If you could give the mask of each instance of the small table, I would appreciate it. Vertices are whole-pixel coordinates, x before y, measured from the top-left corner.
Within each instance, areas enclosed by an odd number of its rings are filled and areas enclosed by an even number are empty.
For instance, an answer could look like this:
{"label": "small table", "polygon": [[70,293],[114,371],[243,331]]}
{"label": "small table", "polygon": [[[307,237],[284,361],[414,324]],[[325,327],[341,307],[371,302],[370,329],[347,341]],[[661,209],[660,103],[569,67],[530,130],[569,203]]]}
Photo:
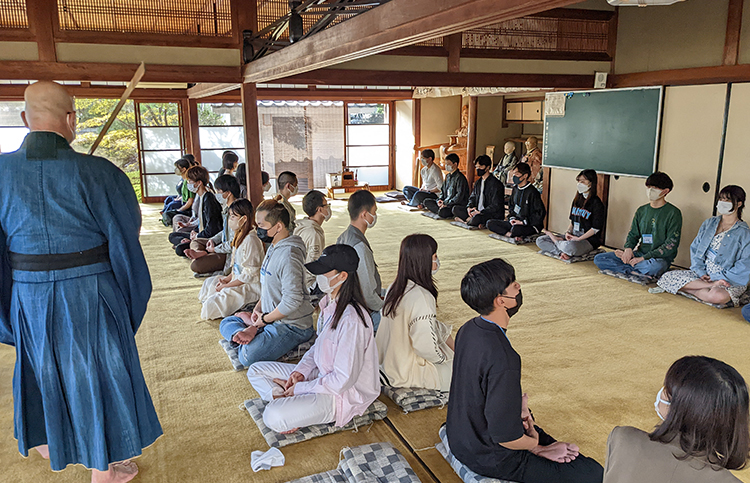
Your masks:
{"label": "small table", "polygon": [[336,191],[338,191],[338,194],[355,192],[362,189],[370,191],[370,187],[368,183],[357,183],[356,185],[350,186],[328,187],[327,192],[328,197],[335,200]]}

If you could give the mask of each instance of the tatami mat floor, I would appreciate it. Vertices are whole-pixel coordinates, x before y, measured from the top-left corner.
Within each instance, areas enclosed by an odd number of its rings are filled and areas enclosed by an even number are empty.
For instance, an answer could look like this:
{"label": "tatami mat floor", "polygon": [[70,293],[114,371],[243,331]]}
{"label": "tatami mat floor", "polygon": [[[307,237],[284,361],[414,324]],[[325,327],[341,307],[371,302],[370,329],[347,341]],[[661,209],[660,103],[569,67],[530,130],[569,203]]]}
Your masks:
{"label": "tatami mat floor", "polygon": [[[513,318],[508,335],[523,360],[523,384],[538,423],[553,436],[578,443],[584,453],[604,463],[607,436],[615,425],[631,425],[649,430],[658,421],[652,404],[669,364],[683,355],[700,354],[723,359],[750,379],[750,358],[747,350],[750,328],[737,309],[719,310],[668,294],[652,295],[640,286],[598,274],[592,262],[568,265],[537,254],[534,246],[514,246],[488,238],[486,232],[469,232],[398,208],[393,204],[381,204],[377,226],[367,232],[385,285],[395,277],[399,244],[404,235],[417,232],[428,233],[438,240],[441,268],[436,277],[439,287],[438,318],[454,326],[454,331],[474,315],[459,297],[459,281],[471,264],[501,256],[514,265],[524,293],[524,308]],[[137,339],[143,367],[165,434],[137,460],[142,470],[136,482],[241,482],[276,483],[335,468],[342,447],[389,440],[401,450],[423,482],[455,483],[460,481],[435,449],[438,428],[445,419],[445,407],[405,414],[389,401],[389,418],[355,432],[339,433],[283,448],[286,466],[253,474],[250,465],[250,452],[268,447],[246,412],[238,408],[244,400],[256,396],[243,373],[234,373],[218,343],[218,321],[199,321],[200,307],[196,296],[202,281],[193,278],[186,262],[175,257],[171,251],[155,205],[145,205],[142,238],[155,289]],[[34,453],[28,460],[20,456],[13,436],[11,380],[15,358],[14,349],[0,346],[0,458],[3,482],[83,482],[89,474],[79,467],[52,474],[47,463]],[[329,245],[347,225],[346,203],[333,201],[334,218],[324,225]],[[750,483],[750,470],[736,473],[742,481]]]}

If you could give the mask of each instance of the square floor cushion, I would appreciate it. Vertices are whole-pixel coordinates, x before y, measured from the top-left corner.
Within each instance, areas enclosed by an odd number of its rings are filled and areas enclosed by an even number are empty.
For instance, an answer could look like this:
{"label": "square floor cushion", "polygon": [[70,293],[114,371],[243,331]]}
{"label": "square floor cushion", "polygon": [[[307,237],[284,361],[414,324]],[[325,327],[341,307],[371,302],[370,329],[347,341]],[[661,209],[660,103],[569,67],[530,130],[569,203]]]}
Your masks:
{"label": "square floor cushion", "polygon": [[493,233],[488,236],[494,239],[506,242],[512,244],[517,245],[521,245],[530,243],[534,243],[541,234],[536,234],[525,237],[521,237],[520,241],[513,237],[508,237],[494,233]]}
{"label": "square floor cushion", "polygon": [[430,211],[426,211],[422,213],[423,216],[434,219],[435,220],[440,220],[444,219],[442,218],[437,214]]}
{"label": "square floor cushion", "polygon": [[446,434],[445,426],[443,425],[439,431],[441,442],[436,445],[436,448],[451,466],[464,483],[515,483],[508,480],[502,480],[494,478],[486,477],[477,474],[471,470],[462,463],[451,453]]}
{"label": "square floor cushion", "polygon": [[374,421],[384,419],[387,414],[387,408],[385,404],[376,400],[368,408],[363,415],[354,417],[350,422],[343,427],[338,427],[333,423],[308,426],[289,434],[283,434],[277,433],[266,426],[263,421],[263,411],[268,403],[259,398],[244,401],[244,406],[261,432],[269,446],[278,448],[303,441],[345,430],[356,430],[360,427],[368,425]]}
{"label": "square floor cushion", "polygon": [[468,230],[480,230],[480,228],[476,226],[473,226],[463,222],[457,221],[453,221],[449,224]]}
{"label": "square floor cushion", "polygon": [[609,270],[600,270],[598,273],[622,279],[634,283],[644,286],[651,284],[656,283],[657,279],[658,278],[649,276],[632,273],[631,274],[616,272]]}
{"label": "square floor cushion", "polygon": [[581,256],[577,256],[571,257],[567,260],[563,259],[558,255],[556,255],[550,252],[540,250],[538,253],[564,262],[569,264],[573,263],[589,261],[593,261],[594,257],[600,253],[604,253],[606,251],[602,249],[595,249]]}
{"label": "square floor cushion", "polygon": [[[234,370],[239,371],[248,368],[239,361],[238,354],[239,344],[222,338],[219,343],[226,353]],[[301,359],[304,354],[310,349],[318,336],[314,335],[311,339],[301,344],[278,359],[279,362],[295,362]]]}
{"label": "square floor cushion", "polygon": [[396,403],[406,413],[434,407],[443,407],[448,403],[449,393],[436,390],[421,388],[399,388],[382,385],[382,393],[384,394]]}

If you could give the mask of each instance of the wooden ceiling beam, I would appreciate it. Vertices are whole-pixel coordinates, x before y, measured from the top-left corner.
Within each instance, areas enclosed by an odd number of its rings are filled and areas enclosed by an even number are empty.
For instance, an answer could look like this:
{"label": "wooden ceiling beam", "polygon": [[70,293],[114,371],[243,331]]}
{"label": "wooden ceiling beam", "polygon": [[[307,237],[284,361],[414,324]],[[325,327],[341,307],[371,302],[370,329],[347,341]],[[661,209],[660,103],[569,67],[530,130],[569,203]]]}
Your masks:
{"label": "wooden ceiling beam", "polygon": [[750,65],[746,64],[693,68],[612,75],[608,78],[612,83],[611,87],[615,88],[668,85],[697,85],[732,82],[750,82]]}
{"label": "wooden ceiling beam", "polygon": [[728,10],[727,28],[725,36],[725,43],[723,61],[723,65],[735,65],[738,63],[742,25],[743,7],[743,0],[730,0]]}
{"label": "wooden ceiling beam", "polygon": [[199,99],[218,95],[235,90],[240,89],[241,87],[241,83],[200,83],[190,88],[187,91],[188,98],[193,99]]}
{"label": "wooden ceiling beam", "polygon": [[[70,80],[93,81],[129,81],[139,64],[93,63],[73,63],[30,61],[0,61],[0,79],[9,80]],[[204,82],[227,83],[238,82],[241,78],[240,67],[215,66],[150,64],[142,82],[178,82],[193,83]]]}
{"label": "wooden ceiling beam", "polygon": [[243,73],[245,82],[261,83],[334,65],[439,37],[576,3],[578,0],[392,0],[387,3],[246,65]]}
{"label": "wooden ceiling beam", "polygon": [[277,80],[278,83],[316,85],[316,84],[331,85],[390,86],[447,87],[512,87],[565,88],[585,88],[593,86],[594,75],[503,73],[458,73],[436,72],[385,71],[337,69],[321,69]]}
{"label": "wooden ceiling beam", "polygon": [[[126,86],[94,86],[90,87],[65,85],[66,90],[74,97],[86,98],[117,99],[121,97],[125,91]],[[130,96],[130,99],[137,100],[147,100],[182,99],[187,97],[186,89],[136,88]],[[29,86],[25,85],[0,85],[0,100],[23,100],[24,91]]]}

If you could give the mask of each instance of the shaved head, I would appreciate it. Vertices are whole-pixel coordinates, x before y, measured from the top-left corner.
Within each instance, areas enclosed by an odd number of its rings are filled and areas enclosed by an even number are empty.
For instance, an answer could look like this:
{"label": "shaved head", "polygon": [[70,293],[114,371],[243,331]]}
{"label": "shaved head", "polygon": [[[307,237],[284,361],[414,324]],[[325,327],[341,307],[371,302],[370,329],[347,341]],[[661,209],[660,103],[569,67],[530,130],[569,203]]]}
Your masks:
{"label": "shaved head", "polygon": [[32,131],[48,131],[57,133],[64,137],[71,143],[75,137],[75,108],[73,99],[62,85],[49,81],[40,81],[29,86],[25,91],[24,97],[25,101],[25,111],[21,114],[25,124]]}

